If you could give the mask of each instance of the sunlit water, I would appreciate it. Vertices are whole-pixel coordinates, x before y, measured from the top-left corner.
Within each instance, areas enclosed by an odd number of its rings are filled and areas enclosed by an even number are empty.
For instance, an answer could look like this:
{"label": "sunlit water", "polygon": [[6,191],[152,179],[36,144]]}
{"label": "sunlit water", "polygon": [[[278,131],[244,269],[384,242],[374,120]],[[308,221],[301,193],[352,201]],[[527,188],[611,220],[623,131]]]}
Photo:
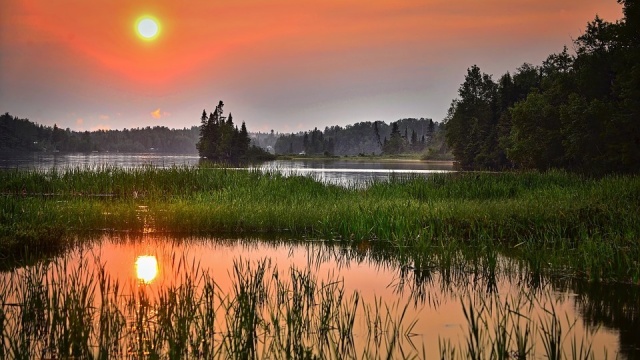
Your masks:
{"label": "sunlit water", "polygon": [[[288,175],[301,175],[310,176],[326,183],[341,185],[365,185],[375,180],[386,180],[393,176],[426,176],[436,173],[448,172],[453,170],[452,164],[448,162],[400,161],[377,161],[328,159],[326,160],[280,160],[267,162],[253,167],[264,171],[276,171]],[[6,154],[0,155],[0,168],[49,170],[53,168],[59,169],[72,168],[94,168],[104,166],[113,166],[125,168],[134,168],[144,166],[151,166],[165,168],[176,166],[198,166],[200,159],[195,155],[170,155],[153,153],[145,154],[99,153],[75,154],[33,153],[31,154]]]}
{"label": "sunlit water", "polygon": [[[332,279],[341,281],[347,295],[358,291],[363,303],[373,307],[377,298],[382,307],[390,307],[392,319],[399,319],[402,309],[407,308],[402,329],[411,329],[400,340],[393,357],[413,356],[438,359],[443,348],[456,348],[457,357],[464,353],[469,335],[469,322],[465,317],[463,308],[482,312],[481,320],[488,322],[483,341],[490,341],[501,319],[508,315],[511,331],[518,327],[522,330],[530,323],[534,345],[530,358],[545,358],[544,331],[550,330],[553,312],[562,330],[562,348],[567,358],[572,358],[572,347],[589,347],[596,358],[638,358],[640,344],[638,290],[634,287],[617,287],[557,279],[546,279],[532,289],[517,262],[504,257],[500,258],[494,286],[483,277],[451,269],[448,273],[441,269],[417,269],[410,263],[403,264],[396,258],[378,254],[366,243],[352,247],[313,242],[201,239],[176,239],[147,234],[134,238],[106,236],[80,251],[75,251],[66,259],[69,269],[84,263],[88,272],[97,271],[96,258],[102,264],[107,275],[127,289],[147,289],[151,292],[183,282],[185,272],[208,273],[223,293],[231,291],[233,267],[236,262],[255,264],[267,259],[282,276],[291,268],[308,270],[322,280]],[[360,310],[354,335],[356,347],[368,343],[366,327],[361,324],[365,316]],[[21,281],[19,269],[11,279],[6,273],[2,281]]]}
{"label": "sunlit water", "polygon": [[[551,325],[549,313],[555,313],[562,330],[562,347],[565,355],[570,359],[574,347],[588,347],[596,359],[604,357],[630,359],[640,358],[640,290],[635,285],[605,285],[565,279],[543,279],[539,285],[532,288],[519,264],[507,258],[501,258],[495,284],[488,283],[486,278],[463,271],[416,267],[391,255],[381,255],[365,243],[354,247],[344,247],[317,242],[193,239],[187,241],[146,234],[134,240],[122,241],[121,236],[108,236],[82,250],[75,250],[65,259],[70,269],[86,263],[89,273],[97,272],[96,258],[103,265],[107,275],[121,284],[124,291],[159,290],[184,281],[185,264],[197,265],[199,272],[209,274],[223,293],[231,290],[233,265],[245,260],[254,265],[265,259],[284,276],[290,268],[307,269],[320,279],[339,279],[347,294],[358,292],[366,306],[379,305],[390,309],[392,319],[398,319],[402,309],[407,308],[402,329],[409,329],[394,352],[395,359],[407,356],[439,358],[443,350],[455,348],[458,358],[465,353],[469,336],[469,321],[463,312],[472,306],[487,323],[483,341],[491,341],[506,310],[514,332],[513,321],[524,330],[528,319],[531,325],[534,358],[545,358],[544,333]],[[452,170],[450,164],[431,164],[414,161],[400,162],[374,162],[337,160],[309,161],[276,161],[263,164],[258,168],[264,171],[280,171],[286,174],[308,175],[325,182],[340,184],[365,184],[372,180],[383,180],[393,176],[422,176]],[[113,166],[129,168],[152,165],[157,167],[196,166],[199,160],[197,156],[145,154],[101,154],[34,154],[19,158],[0,157],[0,168],[21,168],[45,170],[55,168]],[[24,281],[24,268],[0,275],[0,292]],[[367,346],[367,328],[361,323],[366,316],[360,310],[354,336],[357,346]],[[12,293],[5,296],[4,313],[9,315],[18,308],[11,305],[11,297],[19,295]],[[57,258],[54,264],[64,260]]]}

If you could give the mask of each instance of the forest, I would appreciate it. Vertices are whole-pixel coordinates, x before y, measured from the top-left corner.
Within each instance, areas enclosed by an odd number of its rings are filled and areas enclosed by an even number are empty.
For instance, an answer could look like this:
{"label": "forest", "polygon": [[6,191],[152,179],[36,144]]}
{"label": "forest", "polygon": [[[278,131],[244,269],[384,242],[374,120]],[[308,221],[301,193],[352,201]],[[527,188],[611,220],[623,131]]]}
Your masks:
{"label": "forest", "polygon": [[459,89],[459,97],[453,101],[445,119],[446,139],[460,167],[464,169],[539,169],[560,168],[583,173],[593,174],[638,172],[640,166],[640,3],[622,0],[624,17],[613,24],[597,17],[588,24],[583,34],[574,41],[575,56],[566,47],[559,53],[549,55],[542,65],[536,66],[526,63],[519,67],[514,74],[507,73],[501,76],[497,82],[475,65],[468,69],[464,82]]}
{"label": "forest", "polygon": [[367,122],[361,122],[343,127],[339,126],[326,127],[323,132],[317,129],[293,134],[283,134],[276,141],[274,149],[277,154],[293,154],[349,156],[366,155],[395,155],[409,153],[421,153],[434,144],[438,133],[441,129],[441,124],[427,118],[406,118],[387,124],[383,121]]}
{"label": "forest", "polygon": [[214,111],[208,115],[204,109],[201,117],[200,136],[196,146],[200,157],[216,163],[239,163],[249,161],[272,160],[276,157],[256,145],[251,145],[251,139],[247,130],[245,122],[242,122],[240,130],[234,123],[232,113],[225,117],[223,111],[224,103],[220,100]]}
{"label": "forest", "polygon": [[117,130],[103,130],[79,132],[60,128],[56,125],[52,127],[37,124],[25,119],[21,119],[6,113],[0,116],[0,151],[29,152],[43,151],[48,152],[88,152],[97,151],[141,153],[148,152],[175,153],[181,153],[185,154],[196,153],[195,145],[198,140],[199,130],[197,126],[181,129],[171,129],[162,126]]}
{"label": "forest", "polygon": [[[275,154],[297,154],[346,156],[415,153],[426,153],[430,147],[432,152],[443,152],[443,125],[428,118],[417,119],[413,118],[403,119],[387,124],[382,121],[356,123],[352,125],[326,127],[324,131],[316,130],[291,134],[271,132],[267,133],[242,133],[247,131],[246,126],[237,131],[231,114],[223,117],[222,108],[219,103],[214,112],[208,114],[204,110],[201,119],[201,126],[181,129],[171,129],[162,126],[117,130],[104,130],[80,132],[37,124],[25,119],[21,119],[6,113],[0,116],[0,151],[90,152],[97,151],[140,153],[156,152],[163,153],[199,154],[204,157],[220,161],[231,160],[231,152],[238,153],[237,149],[232,150],[229,146],[233,143],[245,149],[247,140],[243,136],[248,136],[250,147],[245,151],[240,151],[239,158],[247,155],[247,151],[254,155],[258,155],[259,151],[254,146]],[[242,145],[236,142],[241,136],[244,140]]]}

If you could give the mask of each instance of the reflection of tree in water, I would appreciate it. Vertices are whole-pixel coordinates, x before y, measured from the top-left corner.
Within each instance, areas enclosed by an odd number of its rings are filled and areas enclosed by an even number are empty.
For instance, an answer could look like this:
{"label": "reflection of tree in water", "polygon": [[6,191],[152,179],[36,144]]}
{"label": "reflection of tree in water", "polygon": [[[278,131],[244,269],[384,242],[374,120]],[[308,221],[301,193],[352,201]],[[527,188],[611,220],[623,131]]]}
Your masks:
{"label": "reflection of tree in water", "polygon": [[[398,295],[409,293],[416,305],[424,303],[436,309],[444,300],[454,299],[466,288],[472,288],[490,293],[497,290],[496,284],[505,281],[520,285],[533,295],[554,289],[564,291],[569,290],[577,295],[575,299],[575,307],[587,326],[608,328],[618,332],[620,359],[640,359],[640,286],[628,284],[610,284],[591,282],[584,280],[564,278],[550,278],[525,266],[518,267],[518,261],[508,257],[500,257],[494,267],[490,267],[490,262],[482,262],[482,255],[477,253],[434,251],[430,253],[412,250],[400,251],[393,247],[377,244],[365,248],[361,246],[355,247],[354,252],[343,252],[343,262],[369,260],[397,270],[396,280],[391,285]],[[434,287],[440,290],[434,292]]]}
{"label": "reflection of tree in water", "polygon": [[619,331],[619,345],[622,358],[631,359],[640,359],[640,286],[625,284],[607,284],[571,279],[562,279],[553,281],[553,286],[562,289],[569,289],[579,295],[575,299],[577,309],[587,325],[596,327],[601,326]]}
{"label": "reflection of tree in water", "polygon": [[[435,309],[439,308],[443,303],[460,299],[461,295],[470,292],[483,292],[488,295],[498,290],[497,284],[507,282],[526,291],[533,297],[555,291],[564,292],[568,290],[579,295],[574,297],[575,307],[587,326],[608,328],[618,332],[620,359],[640,359],[640,287],[626,284],[604,284],[565,278],[546,277],[540,272],[531,271],[531,267],[511,257],[499,256],[493,262],[484,257],[484,253],[454,246],[448,249],[434,247],[418,249],[408,246],[402,247],[387,241],[378,240],[364,241],[333,241],[309,240],[299,241],[276,237],[260,240],[248,238],[242,239],[217,239],[173,238],[161,241],[182,245],[194,242],[210,241],[222,246],[240,246],[251,249],[260,246],[275,247],[290,246],[292,250],[299,246],[307,247],[307,264],[312,269],[319,269],[323,263],[332,263],[339,270],[365,263],[382,270],[396,271],[394,282],[388,285],[399,295],[408,295],[416,307],[426,305]],[[149,238],[148,234],[133,235],[125,234],[121,240],[125,242],[136,242]]]}

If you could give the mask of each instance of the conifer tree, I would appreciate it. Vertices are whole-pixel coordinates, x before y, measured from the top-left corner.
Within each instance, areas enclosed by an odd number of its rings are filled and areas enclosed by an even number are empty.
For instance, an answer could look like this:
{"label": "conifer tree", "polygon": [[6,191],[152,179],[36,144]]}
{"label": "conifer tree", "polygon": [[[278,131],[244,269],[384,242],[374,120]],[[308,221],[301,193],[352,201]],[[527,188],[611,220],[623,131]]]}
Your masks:
{"label": "conifer tree", "polygon": [[224,103],[220,101],[213,112],[207,117],[206,112],[204,110],[201,118],[200,139],[197,146],[200,157],[206,158],[212,161],[219,162],[235,162],[245,160],[247,155],[250,144],[250,139],[244,121],[240,130],[233,124],[233,117],[231,112],[228,117],[223,117],[223,109]]}

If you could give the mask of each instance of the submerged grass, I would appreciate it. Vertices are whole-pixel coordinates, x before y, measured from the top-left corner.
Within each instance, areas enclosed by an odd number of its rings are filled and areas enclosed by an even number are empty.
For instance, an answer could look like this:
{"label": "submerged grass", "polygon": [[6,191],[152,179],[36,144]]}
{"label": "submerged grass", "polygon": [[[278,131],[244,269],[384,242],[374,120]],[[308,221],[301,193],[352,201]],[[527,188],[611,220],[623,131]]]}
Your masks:
{"label": "submerged grass", "polygon": [[473,173],[439,174],[428,177],[395,177],[387,182],[373,182],[364,187],[345,187],[323,184],[311,178],[247,170],[176,167],[167,169],[148,167],[135,169],[102,168],[55,170],[46,172],[11,170],[0,170],[0,253],[19,259],[25,247],[65,248],[72,235],[93,231],[165,232],[196,235],[252,235],[264,233],[342,241],[390,241],[399,252],[431,251],[435,248],[449,248],[452,244],[475,247],[490,255],[499,249],[525,259],[534,271],[558,270],[589,278],[639,283],[640,276],[640,178],[636,176],[615,176],[593,179],[558,171],[543,173]]}

